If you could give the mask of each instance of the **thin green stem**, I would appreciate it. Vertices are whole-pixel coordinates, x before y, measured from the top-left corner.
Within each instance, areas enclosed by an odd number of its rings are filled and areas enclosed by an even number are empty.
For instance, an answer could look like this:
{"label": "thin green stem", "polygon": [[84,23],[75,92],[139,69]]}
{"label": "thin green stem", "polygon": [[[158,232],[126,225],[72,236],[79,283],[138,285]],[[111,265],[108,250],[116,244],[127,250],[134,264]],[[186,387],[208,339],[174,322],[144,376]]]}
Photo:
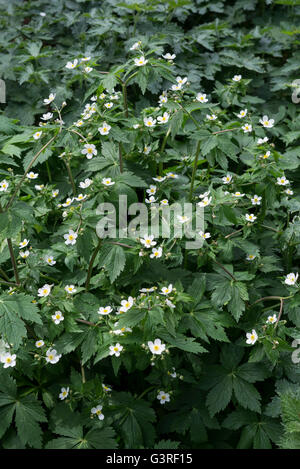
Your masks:
{"label": "thin green stem", "polygon": [[[171,126],[169,126],[168,130],[165,135],[160,149],[160,153],[163,153],[166,145],[167,140],[171,132]],[[163,161],[159,162],[159,175],[162,176],[163,172]]]}
{"label": "thin green stem", "polygon": [[96,257],[100,249],[102,241],[102,239],[99,239],[98,243],[94,251],[90,260],[88,268],[88,272],[86,281],[85,286],[85,290],[87,291],[89,290],[89,286],[92,273],[93,265]]}
{"label": "thin green stem", "polygon": [[200,148],[201,144],[200,141],[198,141],[196,151],[194,162],[192,175],[190,189],[189,200],[191,203],[193,196],[194,183],[196,174],[198,160],[200,152]]}
{"label": "thin green stem", "polygon": [[62,129],[60,127],[60,131],[49,140],[34,156],[27,167],[22,177],[13,194],[7,204],[5,208],[5,212],[11,206],[15,198],[29,171],[39,156],[56,138]]}
{"label": "thin green stem", "polygon": [[70,182],[72,187],[73,195],[76,196],[76,188],[74,180],[70,166],[68,161],[64,160],[67,170]]}

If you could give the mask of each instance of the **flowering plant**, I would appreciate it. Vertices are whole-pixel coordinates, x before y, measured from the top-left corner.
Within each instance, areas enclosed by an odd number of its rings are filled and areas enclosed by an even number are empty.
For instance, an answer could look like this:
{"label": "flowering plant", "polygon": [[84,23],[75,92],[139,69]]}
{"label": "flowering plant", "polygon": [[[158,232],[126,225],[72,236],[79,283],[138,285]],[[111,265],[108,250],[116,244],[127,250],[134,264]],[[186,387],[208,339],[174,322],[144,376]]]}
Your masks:
{"label": "flowering plant", "polygon": [[[238,69],[229,65],[237,58],[234,49],[224,48],[220,53],[222,69],[210,58],[207,66],[188,63],[183,47],[214,49],[218,37],[229,37],[227,26],[210,23],[195,26],[178,45],[171,29],[181,15],[193,22],[193,10],[210,15],[209,2],[200,8],[197,2],[167,2],[167,13],[151,0],[157,22],[168,21],[167,33],[144,34],[137,10],[131,36],[123,40],[132,5],[123,2],[124,16],[99,21],[94,8],[88,12],[88,38],[96,42],[95,35],[110,37],[112,19],[118,20],[116,55],[99,62],[96,43],[62,54],[63,40],[54,23],[66,24],[66,13],[52,10],[34,14],[27,28],[36,41],[16,46],[24,64],[21,75],[11,66],[20,83],[32,84],[36,91],[35,108],[15,121],[15,104],[0,115],[0,441],[3,447],[66,448],[186,448],[215,447],[268,448],[279,445],[282,431],[280,393],[299,385],[299,363],[292,359],[293,341],[299,338],[300,284],[298,277],[300,231],[298,183],[299,154],[296,104],[289,102],[280,79],[275,88],[284,96],[276,100],[257,90],[256,73],[264,74],[267,62],[260,55],[240,56]],[[138,233],[131,224],[123,224],[124,196],[128,206],[143,205],[149,225]],[[59,58],[57,66],[44,34],[47,27],[59,37]],[[188,225],[193,225],[201,212],[201,229],[196,229],[199,245],[188,245]],[[151,230],[153,217],[163,220],[169,236]],[[48,77],[51,65],[60,76],[50,87]],[[21,14],[41,2],[27,2],[27,7],[13,6]],[[67,23],[83,26],[72,9]],[[144,4],[141,10],[152,31],[152,18]],[[116,212],[108,219],[99,208],[104,206]],[[104,219],[110,227],[105,236],[98,226]],[[277,57],[276,41],[267,51]],[[178,213],[167,212],[175,204],[182,210]],[[234,22],[222,0],[224,14]],[[186,214],[185,205],[199,211]],[[131,221],[136,212],[125,211]],[[84,12],[89,2],[81,2]],[[242,41],[235,28],[236,41]],[[257,34],[264,38],[260,25]]]}

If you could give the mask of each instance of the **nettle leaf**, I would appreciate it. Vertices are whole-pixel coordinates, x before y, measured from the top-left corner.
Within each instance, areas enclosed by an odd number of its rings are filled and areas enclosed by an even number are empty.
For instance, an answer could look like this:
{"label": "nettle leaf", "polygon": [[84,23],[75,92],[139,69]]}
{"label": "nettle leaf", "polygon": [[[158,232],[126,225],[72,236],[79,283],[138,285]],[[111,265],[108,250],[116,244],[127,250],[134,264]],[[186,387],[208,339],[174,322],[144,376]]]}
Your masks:
{"label": "nettle leaf", "polygon": [[17,348],[19,347],[23,340],[23,338],[27,336],[27,331],[25,325],[24,320],[33,323],[42,324],[42,321],[38,312],[38,308],[36,304],[32,303],[33,297],[20,293],[21,294],[16,293],[13,295],[0,295],[0,332],[6,340]]}
{"label": "nettle leaf", "polygon": [[124,250],[121,246],[105,244],[100,250],[99,257],[99,266],[104,267],[111,281],[113,283],[116,279],[125,268],[126,258]]}

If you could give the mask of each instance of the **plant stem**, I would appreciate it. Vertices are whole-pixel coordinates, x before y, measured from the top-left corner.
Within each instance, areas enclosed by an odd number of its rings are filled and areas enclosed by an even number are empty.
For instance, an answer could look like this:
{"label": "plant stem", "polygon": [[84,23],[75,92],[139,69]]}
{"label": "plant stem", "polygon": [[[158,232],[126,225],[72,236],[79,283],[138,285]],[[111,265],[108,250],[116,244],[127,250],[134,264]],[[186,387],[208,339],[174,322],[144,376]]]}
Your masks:
{"label": "plant stem", "polygon": [[[168,130],[164,137],[160,150],[160,153],[163,153],[166,145],[166,143],[171,131],[171,127],[169,126]],[[162,176],[163,172],[163,162],[159,162],[159,175]]]}
{"label": "plant stem", "polygon": [[98,243],[93,253],[89,263],[88,272],[86,281],[85,286],[85,290],[87,291],[89,290],[89,286],[92,273],[93,265],[96,257],[100,249],[102,241],[102,239],[99,239]]}
{"label": "plant stem", "polygon": [[[9,250],[10,256],[11,261],[14,272],[14,274],[17,286],[18,285],[20,285],[20,282],[18,272],[17,265],[13,249],[12,244],[12,242],[10,238],[7,238],[7,242]],[[0,213],[3,213],[4,211],[0,202]],[[9,280],[6,274],[4,275],[4,279],[5,277]],[[1,270],[2,272],[2,269]]]}
{"label": "plant stem", "polygon": [[17,265],[13,249],[11,239],[8,238],[7,241],[8,246],[10,254],[11,262],[13,267],[15,280],[16,280],[17,285],[20,285],[20,281],[18,272]]}
{"label": "plant stem", "polygon": [[213,262],[214,262],[222,268],[235,282],[237,280],[231,272],[226,269],[223,265],[214,259],[213,258]]}
{"label": "plant stem", "polygon": [[73,177],[70,166],[68,161],[64,160],[67,170],[70,182],[72,187],[73,195],[76,196],[76,188]]}
{"label": "plant stem", "polygon": [[1,267],[0,269],[0,273],[7,282],[11,281],[10,280],[6,273],[5,272]]}
{"label": "plant stem", "polygon": [[50,139],[34,156],[25,171],[23,176],[22,177],[13,194],[7,204],[5,208],[5,211],[11,206],[21,186],[25,179],[27,174],[39,156],[56,138],[62,129],[60,128],[59,132]]}
{"label": "plant stem", "polygon": [[127,93],[127,89],[126,82],[122,82],[122,90],[124,105],[125,117],[128,118],[128,110]]}
{"label": "plant stem", "polygon": [[198,160],[200,152],[200,148],[201,144],[199,140],[197,145],[196,152],[196,153],[194,161],[193,170],[192,174],[190,190],[189,199],[190,203],[192,201],[194,185],[195,178],[197,167]]}
{"label": "plant stem", "polygon": [[119,143],[119,163],[120,171],[122,174],[123,170],[123,164],[122,149],[120,141]]}

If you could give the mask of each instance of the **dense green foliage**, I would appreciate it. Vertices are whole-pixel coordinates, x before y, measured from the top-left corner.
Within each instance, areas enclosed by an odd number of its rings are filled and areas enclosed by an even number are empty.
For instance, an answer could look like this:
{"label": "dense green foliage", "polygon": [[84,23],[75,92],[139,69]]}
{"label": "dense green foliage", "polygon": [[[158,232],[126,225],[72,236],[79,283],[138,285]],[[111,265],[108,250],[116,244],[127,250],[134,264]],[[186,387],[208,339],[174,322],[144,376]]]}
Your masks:
{"label": "dense green foliage", "polygon": [[[5,79],[7,103],[1,105],[0,132],[0,444],[2,448],[300,448],[300,365],[297,356],[300,340],[300,290],[298,280],[300,252],[300,137],[299,96],[299,30],[300,2],[296,0],[259,1],[255,0],[135,0],[93,0],[0,1],[0,78]],[[158,201],[203,203],[206,237],[201,249],[186,249],[186,238],[156,238],[150,249],[135,236],[98,239],[95,226],[101,217],[96,209],[101,202],[118,202],[119,195],[127,195],[129,203]]]}

